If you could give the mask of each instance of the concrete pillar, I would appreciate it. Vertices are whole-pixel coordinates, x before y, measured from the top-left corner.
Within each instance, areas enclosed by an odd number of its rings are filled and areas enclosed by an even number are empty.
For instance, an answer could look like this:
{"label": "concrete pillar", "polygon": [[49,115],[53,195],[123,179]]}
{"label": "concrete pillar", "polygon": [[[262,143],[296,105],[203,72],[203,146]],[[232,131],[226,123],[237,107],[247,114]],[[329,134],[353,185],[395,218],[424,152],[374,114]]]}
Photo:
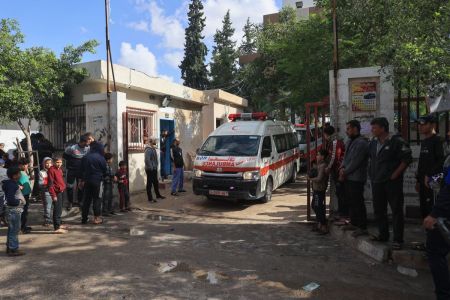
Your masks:
{"label": "concrete pillar", "polygon": [[110,115],[108,117],[108,108],[106,98],[107,98],[105,93],[83,95],[83,101],[86,106],[86,130],[94,135],[96,139],[104,144],[107,144],[108,128],[108,119],[110,123],[111,133],[111,143],[108,148],[108,149],[114,156],[116,163],[124,159],[123,138],[123,125],[122,116],[123,112],[126,112],[126,94],[121,92],[113,92],[111,95]]}

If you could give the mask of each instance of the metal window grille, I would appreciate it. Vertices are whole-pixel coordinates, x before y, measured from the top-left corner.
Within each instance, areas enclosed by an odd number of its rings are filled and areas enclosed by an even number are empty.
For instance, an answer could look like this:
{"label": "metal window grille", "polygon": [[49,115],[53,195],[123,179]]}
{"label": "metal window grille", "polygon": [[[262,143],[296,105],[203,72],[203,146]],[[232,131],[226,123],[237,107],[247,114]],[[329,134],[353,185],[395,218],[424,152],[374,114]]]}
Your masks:
{"label": "metal window grille", "polygon": [[44,135],[51,141],[56,149],[60,151],[65,149],[69,145],[74,144],[78,142],[80,137],[86,130],[86,118],[85,105],[76,105],[61,113],[61,117],[48,124],[44,126],[43,131]]}
{"label": "metal window grille", "polygon": [[155,116],[155,112],[147,110],[131,108],[127,108],[128,118],[128,150],[135,152],[139,152],[144,151],[148,140],[148,138],[155,136],[156,131]]}

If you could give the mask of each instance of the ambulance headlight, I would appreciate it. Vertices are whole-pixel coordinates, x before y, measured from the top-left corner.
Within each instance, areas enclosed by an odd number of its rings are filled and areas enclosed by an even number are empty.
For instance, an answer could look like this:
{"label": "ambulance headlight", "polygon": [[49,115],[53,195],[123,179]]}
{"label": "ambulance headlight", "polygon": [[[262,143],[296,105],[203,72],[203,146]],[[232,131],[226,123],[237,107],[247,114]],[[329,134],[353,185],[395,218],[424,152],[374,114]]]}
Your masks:
{"label": "ambulance headlight", "polygon": [[197,179],[198,178],[202,177],[203,171],[201,170],[195,169],[194,171],[194,175]]}
{"label": "ambulance headlight", "polygon": [[243,173],[243,179],[246,180],[258,180],[260,177],[260,172],[258,171],[248,171]]}

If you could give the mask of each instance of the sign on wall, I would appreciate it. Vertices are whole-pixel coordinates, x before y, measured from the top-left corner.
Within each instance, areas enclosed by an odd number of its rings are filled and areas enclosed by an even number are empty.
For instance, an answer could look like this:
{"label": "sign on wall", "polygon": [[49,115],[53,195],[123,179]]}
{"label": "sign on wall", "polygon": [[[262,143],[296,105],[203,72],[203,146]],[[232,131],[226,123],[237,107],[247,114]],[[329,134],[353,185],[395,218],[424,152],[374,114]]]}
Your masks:
{"label": "sign on wall", "polygon": [[377,111],[377,82],[355,82],[351,84],[351,93],[350,98],[351,96],[352,111],[357,112]]}

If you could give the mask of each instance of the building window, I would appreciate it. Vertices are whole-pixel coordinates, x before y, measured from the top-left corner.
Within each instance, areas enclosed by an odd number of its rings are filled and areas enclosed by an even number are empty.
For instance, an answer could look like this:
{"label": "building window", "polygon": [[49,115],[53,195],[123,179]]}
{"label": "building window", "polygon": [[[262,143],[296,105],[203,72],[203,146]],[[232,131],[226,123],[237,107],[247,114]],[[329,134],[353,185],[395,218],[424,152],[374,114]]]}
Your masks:
{"label": "building window", "polygon": [[155,132],[156,128],[155,123],[155,112],[146,110],[127,108],[128,120],[128,149],[134,151],[144,151],[148,140],[148,138],[155,136]]}
{"label": "building window", "polygon": [[221,118],[216,118],[216,128],[220,127],[224,122],[225,121]]}

